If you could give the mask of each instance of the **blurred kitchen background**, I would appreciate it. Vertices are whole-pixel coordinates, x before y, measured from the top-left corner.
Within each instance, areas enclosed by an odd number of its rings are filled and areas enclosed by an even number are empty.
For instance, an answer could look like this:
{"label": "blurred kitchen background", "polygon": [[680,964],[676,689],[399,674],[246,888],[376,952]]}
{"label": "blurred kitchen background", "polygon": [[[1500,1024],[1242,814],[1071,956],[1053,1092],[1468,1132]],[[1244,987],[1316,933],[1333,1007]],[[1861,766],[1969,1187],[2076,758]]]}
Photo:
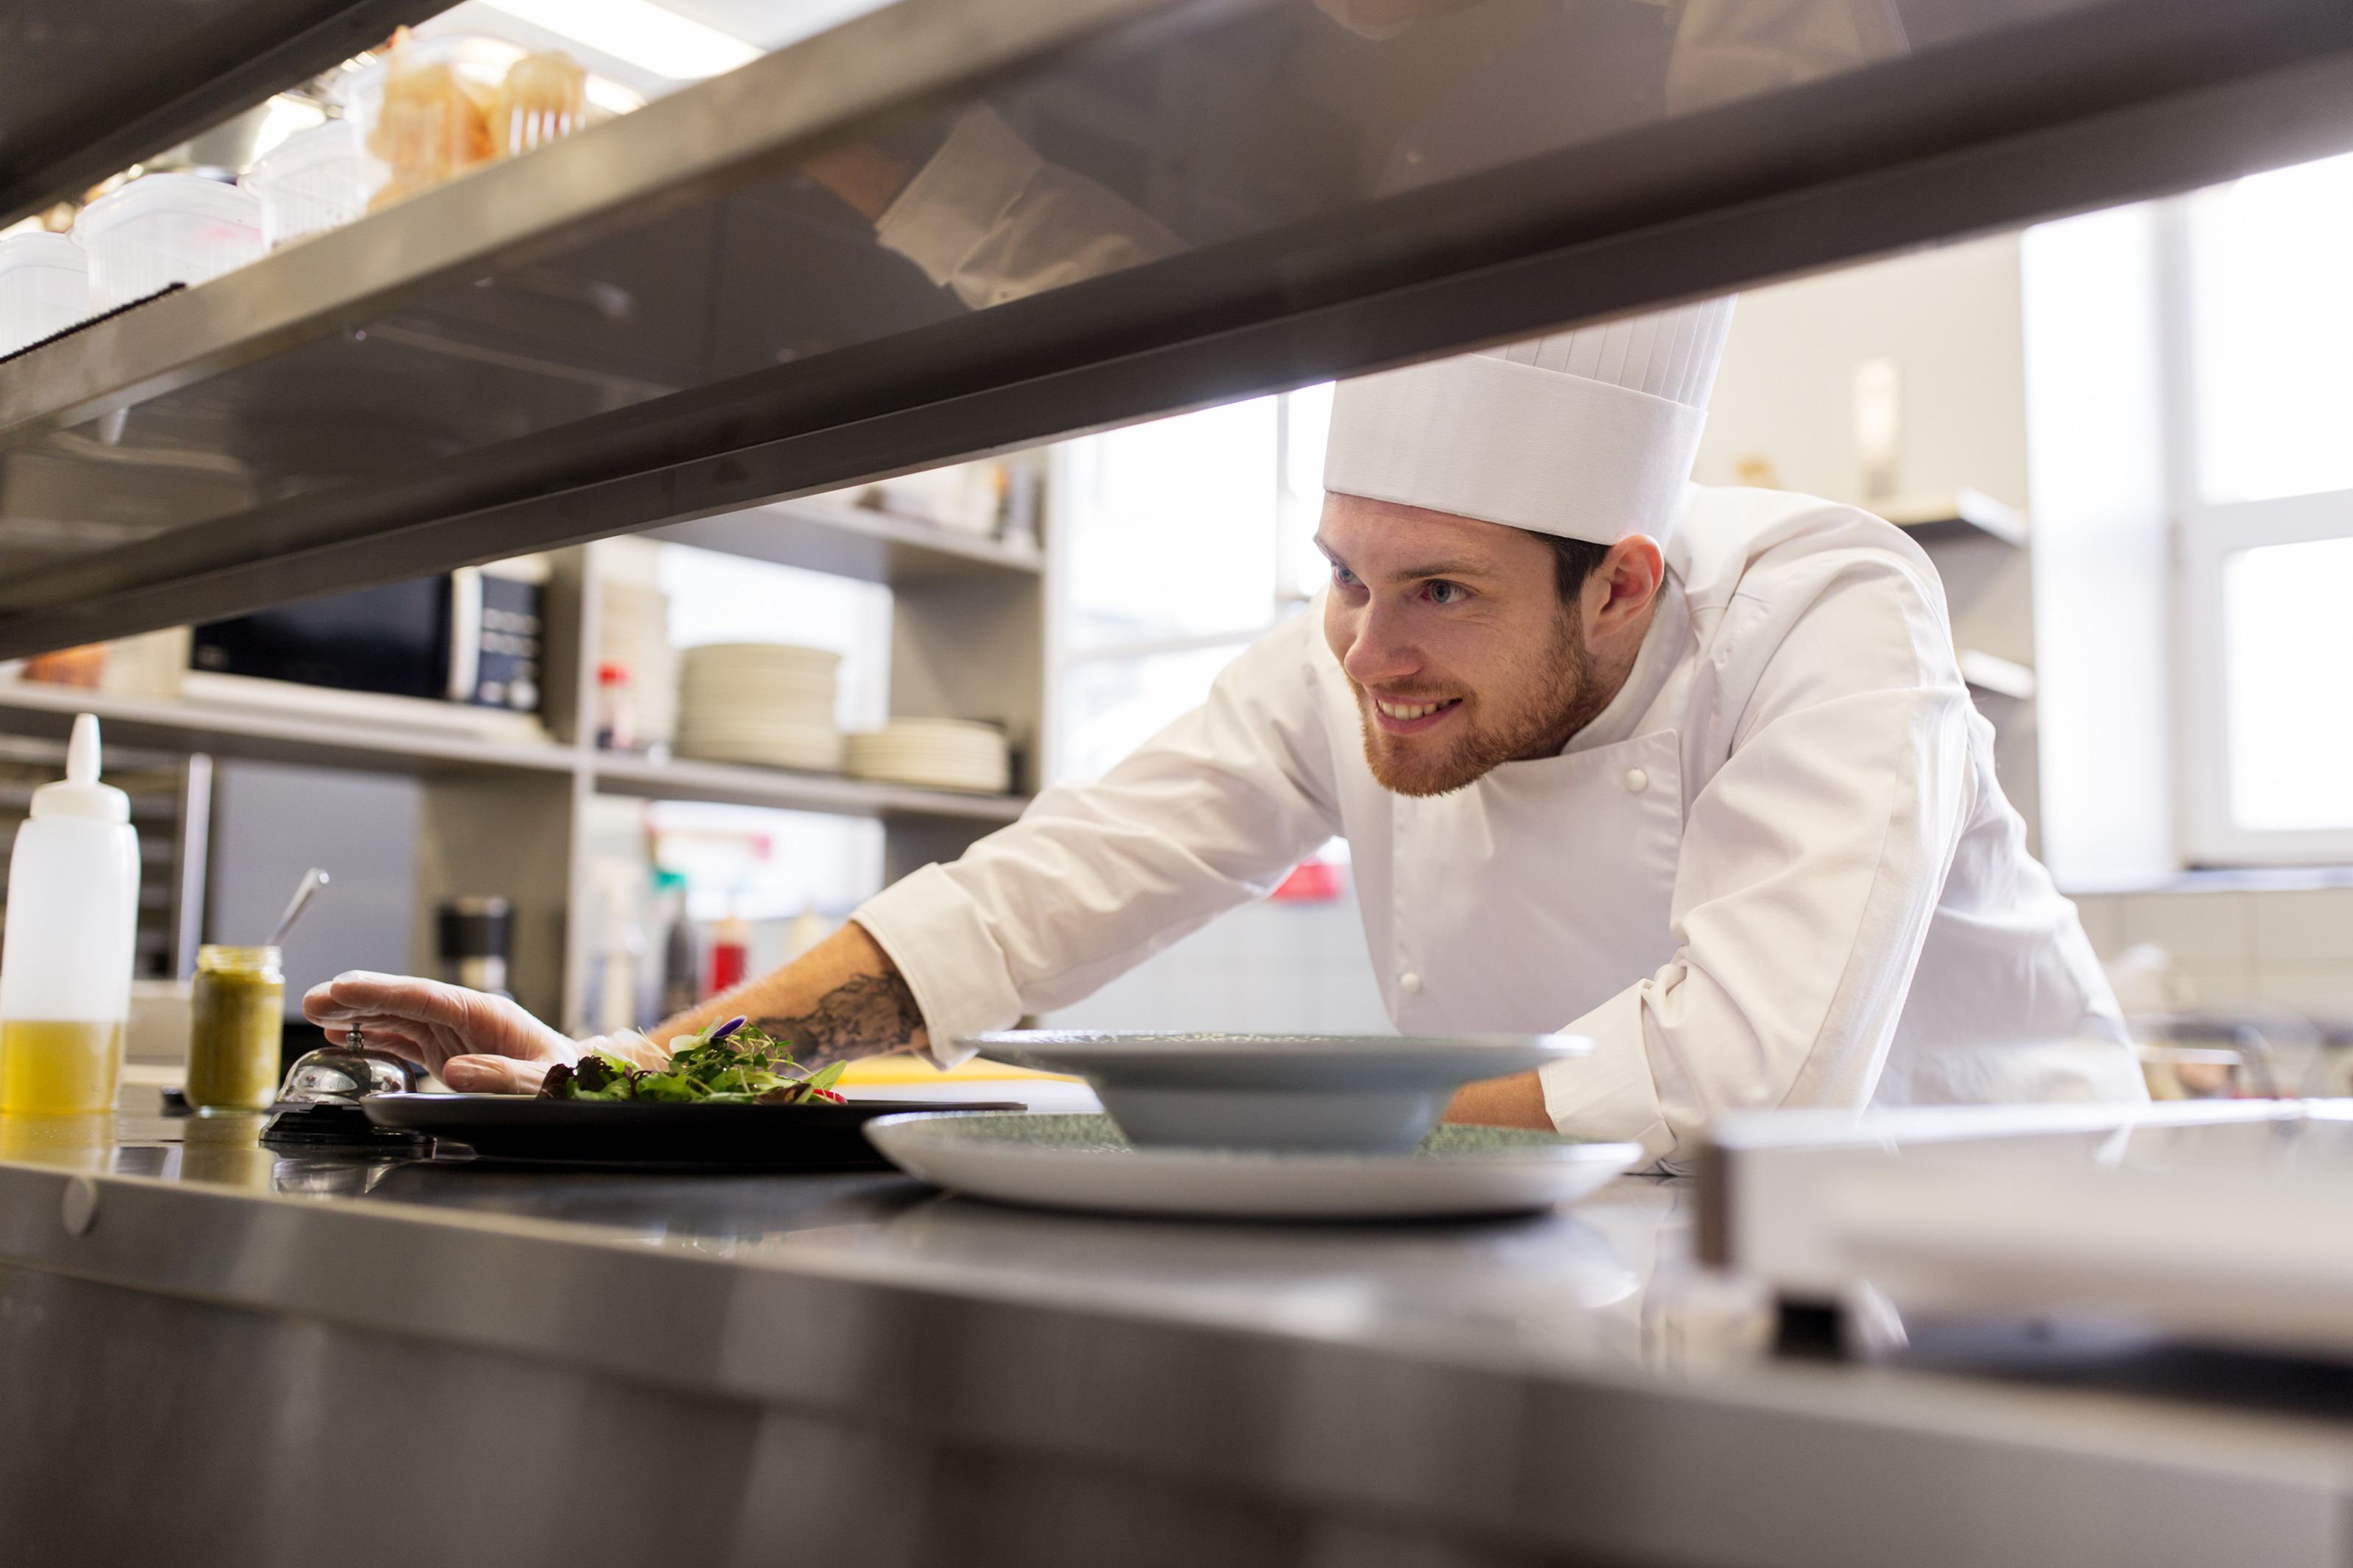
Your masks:
{"label": "blurred kitchen background", "polygon": [[[816,942],[890,877],[958,851],[1046,785],[1094,776],[1190,705],[1250,640],[1307,605],[1325,574],[1312,545],[1330,388],[1314,386],[1052,447],[246,618],[0,666],[0,829],[58,763],[58,715],[86,705],[107,719],[112,774],[132,790],[148,861],[141,945],[145,1005],[170,1008],[201,941],[256,941],[308,865],[335,879],[287,949],[288,995],[347,967],[492,976],[575,1031],[643,1025]],[[2161,1092],[2224,1093],[2345,1086],[2338,1058],[2353,1035],[2353,700],[2342,607],[2353,592],[2352,160],[2340,157],[2207,191],[1752,289],[1740,302],[1696,479],[1790,489],[1868,506],[1911,530],[1943,574],[1964,671],[1998,734],[2001,781],[2147,1035]],[[1050,1026],[1385,1031],[1354,903],[1346,843],[1335,840],[1265,901],[1213,921]],[[578,52],[620,108],[727,65],[722,51],[661,76],[565,30],[561,6],[460,6],[433,28]],[[328,91],[276,100],[200,154],[246,169],[343,111]],[[61,208],[10,233],[62,230],[77,215]]]}

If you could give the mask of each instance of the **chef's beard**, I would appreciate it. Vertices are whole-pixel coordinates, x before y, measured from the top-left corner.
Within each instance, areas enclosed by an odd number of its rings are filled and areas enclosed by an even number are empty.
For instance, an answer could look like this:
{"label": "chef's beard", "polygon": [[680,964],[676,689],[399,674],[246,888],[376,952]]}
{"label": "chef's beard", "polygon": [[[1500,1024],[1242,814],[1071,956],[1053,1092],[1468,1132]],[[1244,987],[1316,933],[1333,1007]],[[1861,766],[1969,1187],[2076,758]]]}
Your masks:
{"label": "chef's beard", "polygon": [[[1504,763],[1555,755],[1607,705],[1609,696],[1594,679],[1595,659],[1583,644],[1579,607],[1572,600],[1557,621],[1557,638],[1531,657],[1526,675],[1508,699],[1490,700],[1476,692],[1461,693],[1461,709],[1451,737],[1443,742],[1389,734],[1378,728],[1367,690],[1350,680],[1359,704],[1366,763],[1378,784],[1394,793],[1419,798],[1441,795],[1465,788]],[[1391,701],[1416,701],[1411,691],[1386,691]],[[1423,694],[1419,700],[1443,700],[1444,694]]]}

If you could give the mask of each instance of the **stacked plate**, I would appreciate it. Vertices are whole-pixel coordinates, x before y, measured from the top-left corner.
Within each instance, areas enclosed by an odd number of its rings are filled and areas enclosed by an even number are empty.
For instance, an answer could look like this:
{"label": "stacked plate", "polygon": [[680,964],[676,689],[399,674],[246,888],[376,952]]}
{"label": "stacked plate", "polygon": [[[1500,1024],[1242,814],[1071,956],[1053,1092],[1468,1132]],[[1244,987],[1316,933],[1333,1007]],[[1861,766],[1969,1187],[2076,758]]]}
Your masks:
{"label": "stacked plate", "polygon": [[1011,789],[1008,743],[1003,732],[992,725],[951,720],[896,719],[881,731],[847,737],[846,771],[858,777],[934,787],[1002,794]]}
{"label": "stacked plate", "polygon": [[719,644],[689,648],[682,656],[676,749],[682,755],[708,760],[747,763],[813,771],[836,771],[841,766],[842,739],[834,723],[836,673],[840,655],[825,650],[765,644]]}

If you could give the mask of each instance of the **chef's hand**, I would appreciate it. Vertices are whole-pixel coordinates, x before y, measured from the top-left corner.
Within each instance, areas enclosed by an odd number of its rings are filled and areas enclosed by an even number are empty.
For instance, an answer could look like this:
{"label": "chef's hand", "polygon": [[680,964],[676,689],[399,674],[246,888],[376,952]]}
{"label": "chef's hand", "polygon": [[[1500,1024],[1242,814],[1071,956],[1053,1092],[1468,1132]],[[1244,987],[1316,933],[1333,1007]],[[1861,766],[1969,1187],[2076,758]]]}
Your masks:
{"label": "chef's hand", "polygon": [[645,1066],[656,1065],[665,1055],[642,1037],[628,1035],[576,1043],[531,1016],[511,999],[427,979],[353,971],[311,988],[304,997],[304,1016],[334,1037],[358,1026],[366,1044],[390,1050],[435,1072],[453,1091],[535,1094],[550,1065],[575,1062],[585,1048],[599,1048]]}

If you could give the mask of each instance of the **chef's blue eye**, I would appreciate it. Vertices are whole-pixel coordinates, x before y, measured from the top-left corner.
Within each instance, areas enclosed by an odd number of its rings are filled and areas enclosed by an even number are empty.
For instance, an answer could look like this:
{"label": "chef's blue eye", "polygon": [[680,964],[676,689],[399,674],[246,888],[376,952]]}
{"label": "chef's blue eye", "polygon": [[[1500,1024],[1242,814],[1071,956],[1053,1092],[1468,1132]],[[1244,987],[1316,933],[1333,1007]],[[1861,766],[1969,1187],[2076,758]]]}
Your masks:
{"label": "chef's blue eye", "polygon": [[1459,602],[1468,592],[1461,585],[1440,580],[1426,584],[1426,591],[1433,603],[1446,605]]}
{"label": "chef's blue eye", "polygon": [[1335,584],[1344,587],[1354,587],[1358,585],[1358,581],[1353,573],[1344,566],[1335,563],[1333,569]]}

